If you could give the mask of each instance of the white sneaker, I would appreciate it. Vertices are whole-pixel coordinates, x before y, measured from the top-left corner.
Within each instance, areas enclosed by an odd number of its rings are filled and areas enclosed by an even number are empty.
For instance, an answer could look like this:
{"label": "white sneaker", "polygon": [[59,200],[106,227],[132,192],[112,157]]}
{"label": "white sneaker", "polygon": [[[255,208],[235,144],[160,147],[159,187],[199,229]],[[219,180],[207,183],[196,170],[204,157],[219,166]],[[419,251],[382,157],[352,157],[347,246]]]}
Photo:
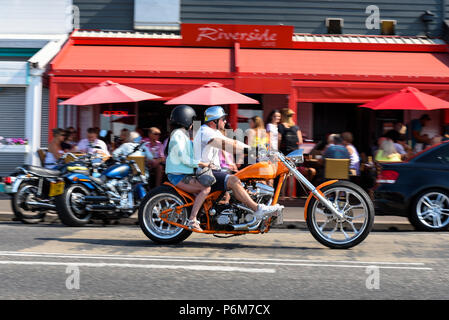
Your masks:
{"label": "white sneaker", "polygon": [[272,206],[268,206],[263,204],[259,204],[255,213],[255,216],[259,219],[270,216],[271,214],[279,211],[283,209],[283,206],[282,206],[278,204]]}

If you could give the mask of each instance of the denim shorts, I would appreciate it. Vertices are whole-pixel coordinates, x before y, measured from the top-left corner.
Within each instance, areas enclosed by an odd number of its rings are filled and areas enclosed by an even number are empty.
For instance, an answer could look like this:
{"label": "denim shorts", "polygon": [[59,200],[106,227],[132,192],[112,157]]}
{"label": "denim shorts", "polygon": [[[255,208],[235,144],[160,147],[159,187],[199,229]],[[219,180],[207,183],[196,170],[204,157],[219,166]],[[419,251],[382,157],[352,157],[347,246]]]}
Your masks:
{"label": "denim shorts", "polygon": [[227,172],[213,170],[214,177],[216,178],[216,182],[211,187],[211,192],[218,191],[226,191],[227,189],[227,182],[230,175],[231,174],[225,173]]}
{"label": "denim shorts", "polygon": [[172,174],[168,173],[167,176],[169,182],[175,186],[181,181],[187,184],[189,183],[193,176],[194,175],[184,174]]}

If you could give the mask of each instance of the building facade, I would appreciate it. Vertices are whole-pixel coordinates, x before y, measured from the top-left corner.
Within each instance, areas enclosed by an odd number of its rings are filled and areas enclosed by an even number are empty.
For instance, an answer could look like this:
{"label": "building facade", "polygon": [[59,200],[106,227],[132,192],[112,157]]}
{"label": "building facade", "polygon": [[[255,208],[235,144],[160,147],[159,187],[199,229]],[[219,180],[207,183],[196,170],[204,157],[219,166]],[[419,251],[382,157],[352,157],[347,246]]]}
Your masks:
{"label": "building facade", "polygon": [[[360,104],[408,85],[414,86],[442,97],[446,95],[447,46],[445,42],[433,37],[444,37],[445,16],[449,11],[448,1],[380,1],[374,6],[368,1],[164,1],[165,8],[160,6],[161,1],[143,0],[128,1],[122,0],[73,0],[80,13],[80,29],[98,29],[72,33],[72,43],[63,54],[67,57],[55,59],[50,77],[58,91],[52,99],[64,99],[102,80],[112,78],[119,82],[137,87],[159,95],[168,99],[209,81],[217,81],[259,100],[262,105],[233,107],[233,119],[242,120],[238,125],[245,129],[247,118],[257,114],[264,117],[275,108],[289,107],[297,112],[297,120],[305,136],[316,141],[322,139],[327,133],[349,131],[354,133],[357,146],[367,148],[394,121],[407,122],[421,115],[419,111],[379,112],[358,108]],[[177,13],[180,23],[254,25],[293,26],[292,47],[260,47],[246,48],[242,44],[225,46],[185,44],[180,24],[176,25]],[[110,117],[105,118],[102,105],[89,108],[64,107],[50,115],[50,125],[78,126],[83,133],[88,126],[105,126],[116,131],[123,127],[142,127],[159,126],[164,130],[170,109],[161,102],[144,102],[136,108],[127,106],[120,107],[136,115],[134,123],[129,117],[124,124]],[[83,52],[91,63],[69,61],[69,57],[77,57],[89,45],[104,46],[96,52]],[[431,116],[436,131],[447,117],[442,111],[434,111]],[[132,46],[144,46],[146,51],[141,58]],[[393,29],[382,29],[382,21],[393,21]],[[123,58],[116,61],[107,57],[113,50]],[[337,20],[337,31],[328,27],[329,20]],[[385,30],[395,35],[380,35]],[[68,83],[77,83],[78,89]],[[160,13],[157,20],[153,12]],[[141,65],[131,62],[141,60]]]}
{"label": "building facade", "polygon": [[[0,134],[2,138],[0,146],[0,177],[9,174],[19,165],[25,163],[40,165],[36,150],[46,145],[48,140],[48,89],[44,85],[44,74],[48,63],[60,49],[66,40],[69,33],[72,29],[72,2],[68,0],[46,0],[37,2],[30,0],[11,1],[1,0],[0,4],[1,8],[0,15]],[[17,145],[6,144],[7,141],[11,143],[11,139],[27,139],[27,145]]]}
{"label": "building facade", "polygon": [[146,8],[157,8],[159,16],[158,21],[151,21],[149,17],[147,26],[161,26],[165,15],[160,16],[162,2],[167,5],[171,12],[179,12],[179,22],[186,23],[248,24],[261,25],[293,25],[295,33],[327,34],[326,18],[344,19],[342,31],[345,34],[380,35],[380,27],[375,21],[388,20],[396,21],[396,34],[402,36],[416,36],[425,35],[426,30],[425,25],[420,18],[425,11],[429,11],[434,15],[429,23],[428,29],[431,37],[441,37],[441,26],[449,14],[449,0],[399,0],[395,1],[383,0],[373,2],[368,0],[327,0],[309,1],[286,0],[282,1],[238,0],[167,0],[163,1],[153,0],[73,0],[74,4],[79,7],[81,16],[80,28],[85,29],[118,30],[140,30],[136,27],[135,10],[143,7],[143,11],[151,11]]}

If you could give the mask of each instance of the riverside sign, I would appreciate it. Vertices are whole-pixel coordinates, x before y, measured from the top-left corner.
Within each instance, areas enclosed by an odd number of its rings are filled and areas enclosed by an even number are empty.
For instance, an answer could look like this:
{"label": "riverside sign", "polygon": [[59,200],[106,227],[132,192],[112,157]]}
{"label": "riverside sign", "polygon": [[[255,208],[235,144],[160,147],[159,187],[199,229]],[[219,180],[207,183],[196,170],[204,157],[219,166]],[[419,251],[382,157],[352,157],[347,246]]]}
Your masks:
{"label": "riverside sign", "polygon": [[232,47],[235,43],[239,43],[242,48],[292,48],[292,41],[294,26],[262,25],[237,25],[215,24],[181,24],[181,30],[182,40],[183,44],[193,46],[220,47]]}

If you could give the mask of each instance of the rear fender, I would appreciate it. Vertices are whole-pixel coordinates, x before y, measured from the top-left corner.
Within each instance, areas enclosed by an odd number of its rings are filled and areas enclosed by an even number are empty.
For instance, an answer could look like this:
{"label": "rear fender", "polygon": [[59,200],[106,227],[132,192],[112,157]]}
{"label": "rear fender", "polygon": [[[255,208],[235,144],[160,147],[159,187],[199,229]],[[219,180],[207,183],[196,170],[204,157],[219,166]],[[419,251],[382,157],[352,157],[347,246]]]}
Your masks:
{"label": "rear fender", "polygon": [[[319,193],[323,195],[321,191],[322,188],[335,183],[339,181],[337,180],[329,180],[331,181],[327,181],[321,184],[316,188]],[[313,193],[310,193],[306,201],[304,209],[304,218],[306,221],[307,217],[307,211],[310,200],[314,197]]]}
{"label": "rear fender", "polygon": [[11,193],[17,193],[18,189],[21,184],[26,178],[25,174],[20,176],[17,176],[15,181],[14,181],[12,186]]}

